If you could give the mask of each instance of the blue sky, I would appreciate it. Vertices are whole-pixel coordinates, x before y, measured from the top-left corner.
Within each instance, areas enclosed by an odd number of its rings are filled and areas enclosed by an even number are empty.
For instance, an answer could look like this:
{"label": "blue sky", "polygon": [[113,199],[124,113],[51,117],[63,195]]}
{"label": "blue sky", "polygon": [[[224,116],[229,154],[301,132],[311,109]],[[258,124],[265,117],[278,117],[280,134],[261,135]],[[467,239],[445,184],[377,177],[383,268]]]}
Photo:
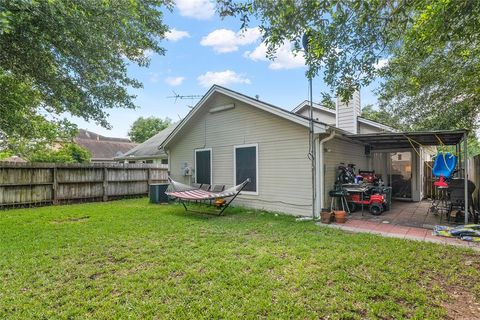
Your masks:
{"label": "blue sky", "polygon": [[[262,100],[290,110],[302,101],[308,98],[308,84],[304,74],[306,69],[301,55],[292,55],[288,43],[280,49],[274,62],[265,58],[265,48],[262,44],[260,34],[253,23],[246,33],[239,32],[240,22],[233,18],[222,20],[215,14],[213,2],[206,0],[177,0],[173,12],[165,12],[164,21],[171,30],[161,44],[167,50],[164,56],[152,54],[150,66],[143,69],[132,64],[129,68],[129,75],[143,82],[144,89],[130,91],[137,96],[136,103],[140,108],[133,110],[116,109],[110,111],[109,122],[113,129],[108,130],[80,119],[72,119],[78,126],[107,136],[126,137],[131,124],[140,116],[168,117],[176,121],[187,114],[190,106],[195,104],[198,100],[178,100],[166,98],[175,92],[182,95],[203,95],[212,84],[216,83],[250,96],[259,95]],[[321,92],[329,92],[319,76],[313,83],[314,101],[321,100]],[[371,87],[362,89],[361,94],[362,105],[377,103]]]}

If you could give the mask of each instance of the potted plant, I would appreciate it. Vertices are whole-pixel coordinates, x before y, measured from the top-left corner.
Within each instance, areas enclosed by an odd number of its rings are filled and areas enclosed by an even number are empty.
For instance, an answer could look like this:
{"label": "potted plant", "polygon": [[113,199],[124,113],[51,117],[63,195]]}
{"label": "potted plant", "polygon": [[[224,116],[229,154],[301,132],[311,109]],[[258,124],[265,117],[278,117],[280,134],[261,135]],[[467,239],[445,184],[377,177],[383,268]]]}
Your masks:
{"label": "potted plant", "polygon": [[337,210],[339,211],[334,211],[335,222],[338,223],[345,223],[347,219],[346,214],[346,212],[342,210]]}
{"label": "potted plant", "polygon": [[320,217],[321,223],[328,224],[332,221],[333,216],[331,211],[327,208],[322,208],[321,212],[320,213]]}

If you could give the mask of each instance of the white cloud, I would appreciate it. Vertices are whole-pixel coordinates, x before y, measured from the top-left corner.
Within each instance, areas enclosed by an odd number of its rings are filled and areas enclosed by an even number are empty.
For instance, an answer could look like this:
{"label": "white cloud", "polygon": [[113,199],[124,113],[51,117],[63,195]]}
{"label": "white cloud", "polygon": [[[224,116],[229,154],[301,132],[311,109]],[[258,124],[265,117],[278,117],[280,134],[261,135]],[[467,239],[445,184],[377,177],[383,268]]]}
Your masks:
{"label": "white cloud", "polygon": [[249,84],[252,82],[247,78],[243,75],[230,70],[224,70],[226,71],[216,72],[209,71],[204,74],[200,75],[197,79],[200,85],[207,88],[215,84],[225,86],[231,84]]}
{"label": "white cloud", "polygon": [[182,84],[185,79],[185,77],[177,76],[179,77],[167,77],[165,80],[166,83],[171,86],[178,86]]}
{"label": "white cloud", "polygon": [[181,40],[183,38],[190,37],[190,34],[186,31],[179,31],[174,28],[165,33],[165,39],[176,42],[177,41]]}
{"label": "white cloud", "polygon": [[293,52],[294,46],[290,43],[285,43],[276,49],[275,58],[273,61],[268,59],[267,54],[267,47],[265,43],[263,43],[258,46],[252,51],[246,51],[243,56],[254,61],[270,61],[269,68],[275,70],[300,68],[305,66],[305,60],[303,52]]}
{"label": "white cloud", "polygon": [[385,58],[382,58],[378,60],[378,62],[373,65],[374,68],[378,70],[383,68],[387,66],[389,62],[389,60]]}
{"label": "white cloud", "polygon": [[206,20],[211,18],[215,13],[215,6],[211,0],[176,0],[176,5],[179,11],[181,16],[192,17],[201,20]]}
{"label": "white cloud", "polygon": [[240,48],[238,47],[254,43],[260,38],[261,34],[260,30],[257,26],[253,28],[248,28],[235,33],[234,31],[227,29],[218,29],[208,34],[207,36],[203,37],[200,43],[203,46],[208,46],[213,47],[214,51],[218,53],[225,53],[237,51]]}

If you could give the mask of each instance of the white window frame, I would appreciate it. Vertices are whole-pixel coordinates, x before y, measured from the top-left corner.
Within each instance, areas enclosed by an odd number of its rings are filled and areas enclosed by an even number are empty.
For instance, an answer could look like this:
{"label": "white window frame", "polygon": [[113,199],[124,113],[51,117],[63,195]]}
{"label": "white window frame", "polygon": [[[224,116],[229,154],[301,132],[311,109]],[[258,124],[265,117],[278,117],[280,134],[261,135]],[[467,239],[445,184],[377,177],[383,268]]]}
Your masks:
{"label": "white window frame", "polygon": [[256,153],[256,191],[242,191],[241,194],[250,195],[258,195],[259,193],[259,175],[258,156],[259,152],[258,143],[254,143],[254,144],[235,145],[233,149],[233,171],[234,181],[233,185],[236,185],[237,180],[236,179],[236,149],[242,148],[255,147]]}
{"label": "white window frame", "polygon": [[213,155],[212,148],[202,148],[200,149],[195,149],[194,152],[194,157],[195,175],[195,183],[198,183],[197,174],[197,157],[196,159],[197,152],[209,151],[210,153],[210,185],[213,185]]}

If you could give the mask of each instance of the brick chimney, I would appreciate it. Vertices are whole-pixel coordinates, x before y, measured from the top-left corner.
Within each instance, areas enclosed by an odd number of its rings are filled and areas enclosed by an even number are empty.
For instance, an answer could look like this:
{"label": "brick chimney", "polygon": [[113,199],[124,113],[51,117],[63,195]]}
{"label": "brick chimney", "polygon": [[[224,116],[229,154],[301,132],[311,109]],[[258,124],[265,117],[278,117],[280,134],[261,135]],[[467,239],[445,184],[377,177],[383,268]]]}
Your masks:
{"label": "brick chimney", "polygon": [[361,113],[360,91],[355,91],[351,100],[347,102],[343,102],[340,97],[337,97],[336,106],[336,124],[337,128],[347,131],[354,134],[358,134],[358,123],[357,118]]}

